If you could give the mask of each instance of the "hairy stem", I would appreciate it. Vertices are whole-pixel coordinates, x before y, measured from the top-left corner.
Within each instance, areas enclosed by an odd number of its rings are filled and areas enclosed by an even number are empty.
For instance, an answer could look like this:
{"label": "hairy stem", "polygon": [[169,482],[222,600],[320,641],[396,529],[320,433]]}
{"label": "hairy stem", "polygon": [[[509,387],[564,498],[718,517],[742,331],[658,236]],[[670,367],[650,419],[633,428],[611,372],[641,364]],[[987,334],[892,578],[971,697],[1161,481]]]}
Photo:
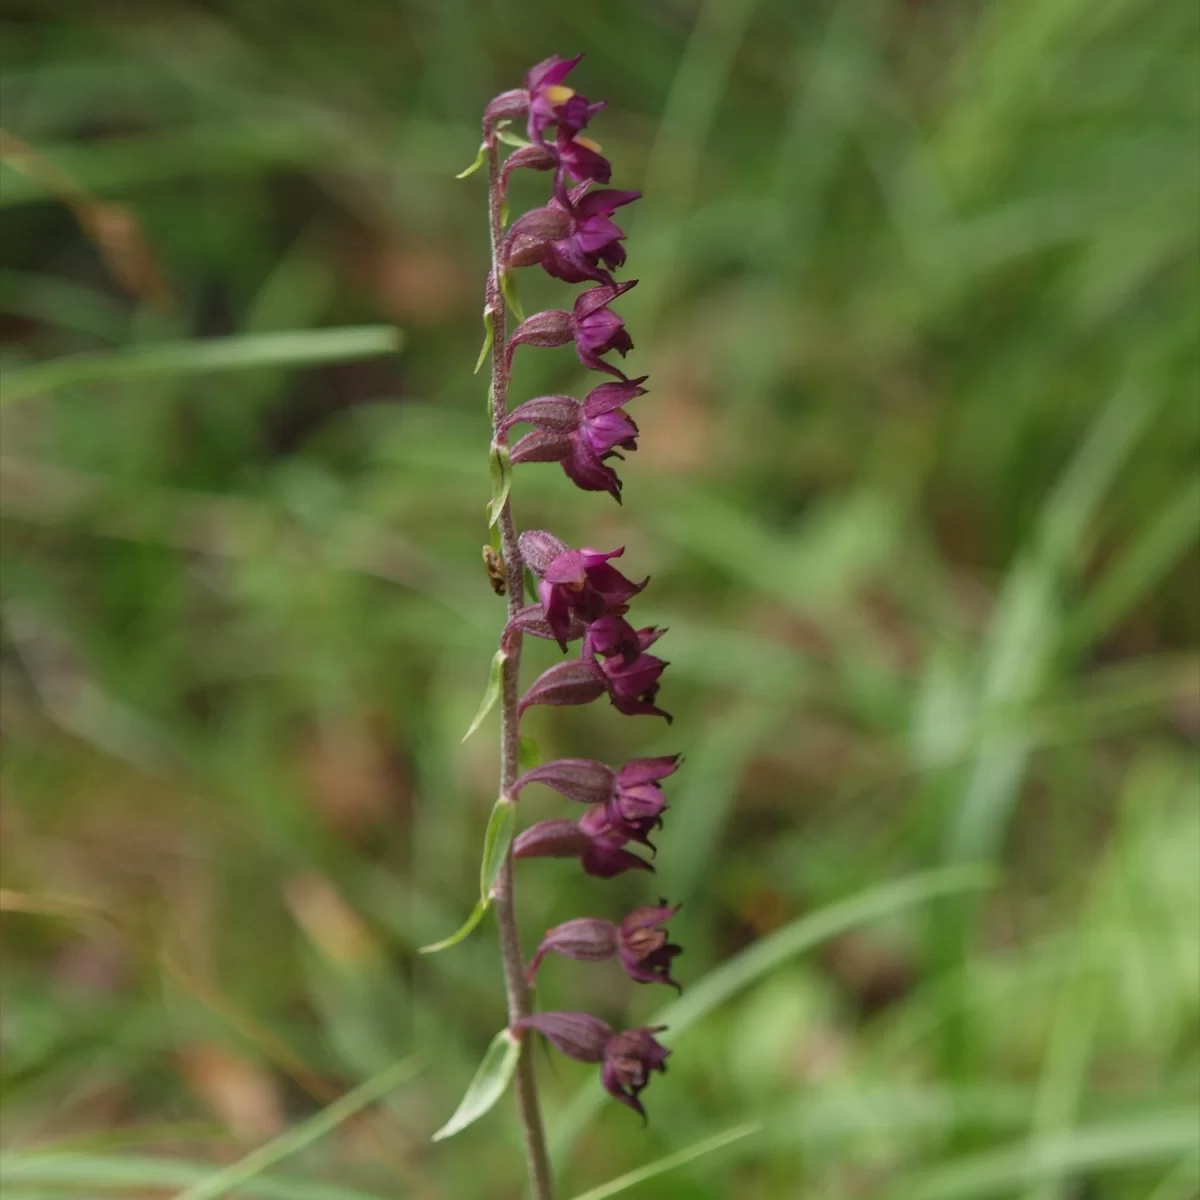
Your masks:
{"label": "hairy stem", "polygon": [[[506,437],[498,432],[507,411],[507,311],[501,283],[503,226],[499,155],[496,140],[488,135],[488,195],[491,247],[491,277],[486,296],[493,323],[491,371],[493,439],[504,443]],[[494,889],[494,897],[510,1025],[530,1015],[531,1009],[515,909],[513,856],[511,846]],[[536,1087],[534,1062],[527,1043],[522,1050],[516,1077],[517,1104],[523,1133],[533,1200],[553,1200],[553,1185]],[[514,630],[506,641],[501,683],[501,795],[511,798],[511,789],[519,774],[519,675],[522,635]],[[523,605],[524,575],[510,503],[506,501],[498,519],[507,581],[508,612],[510,620]]]}

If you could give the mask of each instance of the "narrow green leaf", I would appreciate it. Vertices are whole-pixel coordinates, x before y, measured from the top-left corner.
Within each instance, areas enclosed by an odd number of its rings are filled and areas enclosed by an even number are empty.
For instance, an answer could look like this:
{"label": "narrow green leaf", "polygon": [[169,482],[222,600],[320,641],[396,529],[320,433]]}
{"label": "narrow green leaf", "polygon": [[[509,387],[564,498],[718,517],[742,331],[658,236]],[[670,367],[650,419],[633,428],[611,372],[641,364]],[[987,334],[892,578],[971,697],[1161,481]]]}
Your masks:
{"label": "narrow green leaf", "polygon": [[424,954],[438,953],[459,943],[472,933],[474,929],[478,926],[490,905],[490,899],[481,897],[464,923],[454,933],[439,941],[419,948],[419,953]]}
{"label": "narrow green leaf", "polygon": [[499,1032],[493,1040],[455,1113],[432,1137],[432,1141],[440,1141],[457,1134],[488,1112],[505,1092],[514,1075],[521,1052],[521,1044],[506,1029]]}
{"label": "narrow green leaf", "polygon": [[502,796],[494,804],[486,831],[480,871],[480,891],[482,904],[490,902],[492,888],[499,875],[512,841],[516,806],[509,798]]}
{"label": "narrow green leaf", "polygon": [[502,286],[502,292],[508,306],[518,321],[523,321],[525,316],[517,294],[515,277],[511,271],[506,271],[501,274]]}
{"label": "narrow green leaf", "polygon": [[403,332],[389,325],[368,326],[294,331],[157,343],[66,356],[31,365],[7,376],[0,399],[5,404],[65,387],[113,380],[201,374],[220,371],[312,364],[376,356],[396,352],[403,344]]}
{"label": "narrow green leaf", "polygon": [[456,179],[465,179],[480,169],[485,160],[486,154],[486,144],[481,142],[474,160],[468,167],[455,176]]}
{"label": "narrow green leaf", "polygon": [[627,1173],[607,1183],[577,1196],[573,1200],[605,1200],[659,1175],[684,1165],[700,1157],[760,1131],[763,1126],[757,1122],[752,1122],[734,1128],[697,1143],[680,1151]]}
{"label": "narrow green leaf", "polygon": [[464,743],[476,731],[498,700],[500,691],[502,670],[505,659],[504,650],[498,650],[492,659],[487,683],[478,709],[468,729],[462,739]]}
{"label": "narrow green leaf", "polygon": [[527,147],[532,144],[526,139],[506,129],[498,129],[496,133],[497,140],[507,145],[517,148],[522,148]]}
{"label": "narrow green leaf", "polygon": [[[487,359],[493,345],[494,337],[494,315],[489,307],[483,314],[483,321],[485,329],[485,338],[475,365],[473,373],[477,375]],[[492,399],[489,395],[489,410]]]}
{"label": "narrow green leaf", "polygon": [[489,468],[492,492],[488,513],[489,528],[497,523],[509,495],[512,477],[512,468],[510,452],[506,446],[493,443],[489,452]]}
{"label": "narrow green leaf", "polygon": [[249,1153],[237,1162],[218,1170],[179,1193],[174,1200],[215,1200],[236,1189],[241,1190],[247,1183],[283,1159],[299,1152],[335,1129],[362,1109],[377,1101],[398,1086],[412,1078],[419,1068],[417,1059],[410,1057],[381,1072],[327,1106],[312,1117]]}
{"label": "narrow green leaf", "polygon": [[519,741],[519,766],[522,773],[526,772],[539,765],[542,760],[537,742],[531,737],[521,735]]}

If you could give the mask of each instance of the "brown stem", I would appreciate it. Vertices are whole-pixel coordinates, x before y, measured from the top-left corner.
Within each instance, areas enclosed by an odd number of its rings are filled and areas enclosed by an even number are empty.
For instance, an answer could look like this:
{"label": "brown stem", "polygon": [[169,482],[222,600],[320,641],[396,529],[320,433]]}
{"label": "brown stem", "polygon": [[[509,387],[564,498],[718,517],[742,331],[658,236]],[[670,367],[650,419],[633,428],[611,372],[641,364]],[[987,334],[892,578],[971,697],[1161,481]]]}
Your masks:
{"label": "brown stem", "polygon": [[[507,436],[498,431],[507,412],[507,312],[502,286],[501,254],[503,227],[499,156],[495,138],[488,135],[488,194],[491,246],[491,279],[486,293],[493,326],[491,370],[493,439],[503,444]],[[513,857],[511,847],[493,890],[510,1026],[530,1015],[531,1007],[515,910]],[[522,1127],[533,1200],[553,1200],[553,1184],[536,1086],[534,1061],[527,1044],[522,1049],[516,1076],[517,1104]],[[509,798],[519,771],[519,670],[523,636],[515,630],[506,640],[501,680],[501,795]],[[508,613],[510,620],[522,606],[525,578],[509,501],[505,503],[498,519],[507,580]]]}

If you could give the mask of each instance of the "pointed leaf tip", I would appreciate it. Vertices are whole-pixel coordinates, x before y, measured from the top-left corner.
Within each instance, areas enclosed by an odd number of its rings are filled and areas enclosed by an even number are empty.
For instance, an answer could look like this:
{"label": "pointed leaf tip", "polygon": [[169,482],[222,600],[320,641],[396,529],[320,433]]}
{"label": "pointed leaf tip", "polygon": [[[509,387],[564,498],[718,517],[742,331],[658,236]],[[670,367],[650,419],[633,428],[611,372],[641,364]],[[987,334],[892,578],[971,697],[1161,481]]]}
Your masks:
{"label": "pointed leaf tip", "polygon": [[467,741],[479,727],[498,700],[500,692],[502,670],[505,659],[504,651],[499,649],[493,657],[485,690],[478,709],[468,729],[462,738],[462,742]]}
{"label": "pointed leaf tip", "polygon": [[[490,353],[494,340],[494,316],[489,308],[483,312],[483,321],[485,329],[485,338],[475,365],[473,373],[478,374]],[[491,398],[489,394],[489,411]]]}
{"label": "pointed leaf tip", "polygon": [[492,890],[501,871],[513,839],[515,819],[515,804],[505,796],[501,796],[494,804],[487,828],[481,862],[480,876],[481,902],[490,903]]}
{"label": "pointed leaf tip", "polygon": [[478,149],[477,154],[473,162],[465,169],[461,172],[456,174],[455,178],[460,180],[468,177],[478,170],[483,164],[485,160],[486,150],[486,143],[481,143]]}
{"label": "pointed leaf tip", "polygon": [[452,934],[440,941],[419,948],[419,954],[434,954],[454,946],[466,939],[480,923],[490,905],[490,899],[482,896],[464,923]]}
{"label": "pointed leaf tip", "polygon": [[488,1112],[506,1091],[515,1073],[521,1052],[521,1043],[505,1028],[495,1036],[454,1114],[432,1137],[433,1142],[440,1141],[459,1133]]}
{"label": "pointed leaf tip", "polygon": [[511,487],[512,475],[512,460],[508,447],[494,442],[489,450],[489,469],[492,493],[488,511],[489,528],[496,524],[507,501]]}

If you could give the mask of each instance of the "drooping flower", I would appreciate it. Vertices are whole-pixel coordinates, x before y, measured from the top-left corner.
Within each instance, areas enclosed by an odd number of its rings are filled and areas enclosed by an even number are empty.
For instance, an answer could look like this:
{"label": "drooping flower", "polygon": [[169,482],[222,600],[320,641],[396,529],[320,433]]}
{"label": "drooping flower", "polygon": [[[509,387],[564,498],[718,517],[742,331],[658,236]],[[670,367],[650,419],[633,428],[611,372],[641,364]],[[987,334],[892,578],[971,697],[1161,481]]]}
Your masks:
{"label": "drooping flower", "polygon": [[635,190],[603,189],[592,191],[586,184],[570,190],[563,198],[554,197],[550,205],[566,213],[570,223],[569,232],[561,238],[544,240],[540,262],[547,273],[568,283],[596,282],[614,284],[610,271],[623,265],[626,257],[622,242],[627,235],[611,218],[615,210],[640,198],[641,193]]}
{"label": "drooping flower", "polygon": [[590,834],[582,828],[580,822],[556,818],[534,823],[518,834],[513,843],[513,854],[516,859],[540,857],[569,858],[578,857],[586,873],[599,878],[610,878],[629,870],[654,870],[652,865],[623,847],[627,838],[611,831],[601,835]]}
{"label": "drooping flower", "polygon": [[538,397],[520,405],[509,413],[501,428],[506,434],[515,424],[530,423],[534,429],[519,439],[511,451],[511,462],[559,462],[568,476],[583,490],[607,491],[620,501],[621,481],[604,460],[619,455],[618,449],[636,450],[637,426],[621,406],[644,393],[643,378],[602,384],[592,389],[581,404],[564,395]]}
{"label": "drooping flower", "polygon": [[581,658],[606,658],[618,655],[630,664],[661,637],[667,630],[654,627],[636,629],[621,616],[609,613],[590,623],[584,634]]}
{"label": "drooping flower", "polygon": [[642,653],[631,661],[619,655],[598,660],[597,666],[604,678],[604,685],[613,706],[625,715],[656,715],[664,717],[671,724],[673,717],[653,703],[660,687],[659,678],[669,663],[655,656]]}
{"label": "drooping flower", "polygon": [[590,808],[578,821],[579,829],[595,843],[623,846],[630,841],[646,846],[655,854],[656,848],[649,835],[662,824],[661,813],[653,815],[626,819],[614,808],[601,804]]}
{"label": "drooping flower", "polygon": [[524,562],[538,579],[538,593],[546,620],[565,651],[572,613],[589,622],[609,613],[621,614],[627,610],[628,602],[645,587],[649,579],[634,583],[609,564],[609,560],[624,554],[624,547],[606,553],[588,547],[573,551],[545,531],[526,531],[519,536],[519,547]]}
{"label": "drooping flower", "polygon": [[619,369],[603,361],[601,355],[615,349],[623,358],[634,346],[620,316],[609,309],[608,305],[635,286],[637,280],[591,288],[579,294],[570,313],[562,310],[546,310],[532,315],[515,328],[509,342],[507,365],[511,371],[512,356],[517,346],[557,347],[574,341],[577,355],[586,368],[606,372],[625,382],[626,376]]}
{"label": "drooping flower", "polygon": [[613,301],[633,288],[638,281],[634,280],[614,285],[604,285],[584,291],[575,300],[572,316],[572,332],[578,357],[585,366],[624,378],[623,373],[603,361],[599,356],[615,349],[623,358],[634,346],[621,318],[608,307]]}
{"label": "drooping flower", "polygon": [[597,962],[617,957],[628,976],[636,982],[663,982],[681,991],[681,987],[670,975],[671,959],[683,951],[681,947],[669,943],[665,923],[678,911],[678,907],[646,906],[631,911],[618,925],[600,918],[581,918],[566,922],[548,930],[529,964],[527,978],[531,980],[546,955],[555,953],[580,961]]}
{"label": "drooping flower", "polygon": [[602,1083],[610,1095],[646,1119],[646,1114],[639,1098],[654,1071],[665,1074],[667,1057],[671,1053],[657,1041],[654,1035],[665,1030],[666,1026],[636,1028],[617,1034],[603,1021],[586,1013],[566,1012],[543,1012],[521,1019],[511,1027],[515,1033],[529,1028],[538,1031],[564,1055],[586,1063],[602,1063]]}
{"label": "drooping flower", "polygon": [[679,906],[667,907],[664,900],[657,906],[644,906],[631,911],[621,922],[618,930],[619,956],[626,972],[635,982],[663,982],[682,992],[682,987],[670,974],[671,960],[682,952],[682,947],[671,943],[665,925],[679,910]]}
{"label": "drooping flower", "polygon": [[[566,78],[582,58],[581,54],[568,59],[553,55],[537,64],[526,73],[525,88],[528,99],[528,135],[531,142],[542,144],[545,129],[558,121],[568,103],[582,99],[584,114],[588,108],[588,102],[564,83]],[[577,121],[581,112],[577,102],[571,117]]]}
{"label": "drooping flower", "polygon": [[659,816],[666,808],[659,781],[676,772],[681,759],[680,755],[665,756],[633,759],[626,763],[617,773],[610,803],[624,820],[632,820],[649,816]]}
{"label": "drooping flower", "polygon": [[532,683],[519,703],[519,714],[536,705],[568,706],[588,704],[607,693],[613,706],[624,715],[658,715],[672,723],[673,716],[653,703],[660,688],[659,678],[669,663],[652,655],[640,654],[630,661],[618,655],[604,659],[571,659],[548,668]]}
{"label": "drooping flower", "polygon": [[645,1120],[646,1114],[639,1097],[649,1082],[653,1071],[666,1073],[666,1060],[670,1052],[657,1041],[654,1035],[665,1030],[666,1026],[636,1028],[616,1035],[606,1043],[603,1053],[602,1083],[611,1096],[635,1111]]}

